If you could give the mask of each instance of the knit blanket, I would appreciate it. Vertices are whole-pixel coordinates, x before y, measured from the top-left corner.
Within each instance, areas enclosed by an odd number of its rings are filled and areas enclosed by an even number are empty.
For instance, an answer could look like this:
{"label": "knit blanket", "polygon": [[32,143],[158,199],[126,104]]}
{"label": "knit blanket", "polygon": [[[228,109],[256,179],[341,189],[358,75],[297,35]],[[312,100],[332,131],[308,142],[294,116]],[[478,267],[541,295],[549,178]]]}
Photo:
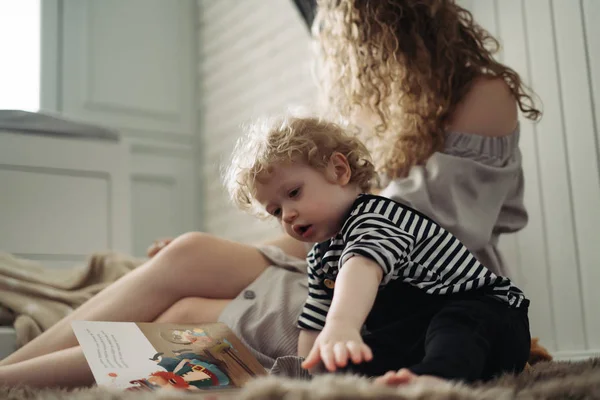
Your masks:
{"label": "knit blanket", "polygon": [[37,262],[19,258],[7,253],[0,252],[0,325],[13,325],[16,331],[18,348],[40,334],[108,285],[141,264],[142,260],[114,253],[98,253],[91,256],[88,261],[72,268],[60,269],[48,268]]}

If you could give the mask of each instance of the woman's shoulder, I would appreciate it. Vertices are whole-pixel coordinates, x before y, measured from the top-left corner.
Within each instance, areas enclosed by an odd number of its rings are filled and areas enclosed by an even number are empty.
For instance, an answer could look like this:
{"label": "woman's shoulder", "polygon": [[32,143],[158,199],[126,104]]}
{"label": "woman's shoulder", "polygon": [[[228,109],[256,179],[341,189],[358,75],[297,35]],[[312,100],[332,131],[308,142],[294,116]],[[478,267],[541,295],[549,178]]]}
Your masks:
{"label": "woman's shoulder", "polygon": [[518,115],[517,102],[504,80],[497,78],[482,77],[475,81],[463,99],[458,105],[453,114],[447,127],[447,132],[459,132],[463,134],[471,134],[488,137],[501,137],[510,135],[516,130],[518,123]]}

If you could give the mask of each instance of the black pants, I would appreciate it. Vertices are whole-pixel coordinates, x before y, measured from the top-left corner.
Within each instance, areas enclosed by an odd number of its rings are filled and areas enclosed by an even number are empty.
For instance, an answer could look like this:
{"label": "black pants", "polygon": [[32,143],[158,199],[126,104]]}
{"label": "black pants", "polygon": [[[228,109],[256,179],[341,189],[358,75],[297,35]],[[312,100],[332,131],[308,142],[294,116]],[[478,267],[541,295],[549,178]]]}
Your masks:
{"label": "black pants", "polygon": [[481,293],[473,293],[466,295],[438,296],[428,295],[423,291],[407,284],[390,282],[389,286],[380,292],[365,324],[368,332],[362,339],[371,347],[374,357],[371,362],[348,366],[343,372],[352,372],[370,376],[379,376],[388,371],[407,368],[419,375],[431,375],[470,382],[490,379],[504,372],[522,372],[528,358],[530,349],[530,336],[527,309],[514,309],[501,302]]}

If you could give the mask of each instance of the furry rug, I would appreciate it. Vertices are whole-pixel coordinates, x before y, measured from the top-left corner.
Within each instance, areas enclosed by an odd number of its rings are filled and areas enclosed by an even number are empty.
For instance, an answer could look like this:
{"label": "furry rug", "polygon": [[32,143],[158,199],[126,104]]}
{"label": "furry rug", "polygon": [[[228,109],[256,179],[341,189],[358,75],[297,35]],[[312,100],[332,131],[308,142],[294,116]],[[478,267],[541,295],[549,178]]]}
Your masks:
{"label": "furry rug", "polygon": [[169,392],[117,392],[98,388],[80,389],[72,391],[56,390],[37,390],[25,388],[8,388],[0,389],[0,398],[10,400],[55,400],[59,399],[78,400],[164,400],[193,398],[198,399],[208,399],[275,400],[279,399],[292,400],[330,400],[353,399],[357,400],[380,399],[390,400],[451,399],[600,399],[600,358],[579,362],[547,362],[536,364],[534,368],[516,376],[507,375],[488,383],[470,386],[450,383],[442,386],[421,386],[413,385],[397,388],[391,388],[375,385],[364,379],[351,376],[321,376],[309,382],[273,377],[261,378],[250,383],[242,390],[225,394],[206,395]]}

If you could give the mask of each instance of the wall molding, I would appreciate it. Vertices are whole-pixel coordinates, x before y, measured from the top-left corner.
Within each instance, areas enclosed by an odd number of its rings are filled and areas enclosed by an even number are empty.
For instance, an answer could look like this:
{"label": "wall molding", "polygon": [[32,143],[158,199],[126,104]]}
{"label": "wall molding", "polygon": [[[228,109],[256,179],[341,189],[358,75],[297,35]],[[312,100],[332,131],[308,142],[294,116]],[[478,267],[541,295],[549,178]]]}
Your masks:
{"label": "wall molding", "polygon": [[155,144],[141,143],[132,143],[130,146],[130,152],[133,154],[137,154],[159,156],[163,157],[192,159],[194,155],[194,149],[191,147],[183,147],[163,146]]}
{"label": "wall molding", "polygon": [[589,358],[600,357],[600,349],[595,350],[591,350],[571,351],[560,351],[551,353],[556,361],[577,361],[584,360]]}
{"label": "wall molding", "polygon": [[50,167],[27,166],[8,164],[0,164],[0,170],[13,171],[21,172],[42,174],[64,176],[71,177],[101,179],[106,181],[110,187],[111,178],[109,173],[97,171],[87,171],[71,169]]}
{"label": "wall molding", "polygon": [[[109,103],[101,101],[93,100],[93,88],[87,88],[90,99],[84,100],[83,107],[92,111],[99,111],[108,113],[125,115],[126,116],[133,115],[144,118],[148,118],[160,121],[171,122],[178,122],[179,120],[178,116],[172,113],[163,112],[151,110],[147,110],[130,106]],[[88,81],[86,86],[91,86],[91,82]]]}
{"label": "wall molding", "polygon": [[176,187],[178,183],[177,179],[173,177],[160,175],[150,174],[131,174],[131,181],[137,182],[157,184],[171,188]]}
{"label": "wall molding", "polygon": [[125,128],[116,128],[123,137],[129,137],[139,139],[149,139],[154,141],[165,142],[171,144],[172,143],[189,146],[193,146],[195,140],[193,135],[185,133],[170,133],[165,131]]}

